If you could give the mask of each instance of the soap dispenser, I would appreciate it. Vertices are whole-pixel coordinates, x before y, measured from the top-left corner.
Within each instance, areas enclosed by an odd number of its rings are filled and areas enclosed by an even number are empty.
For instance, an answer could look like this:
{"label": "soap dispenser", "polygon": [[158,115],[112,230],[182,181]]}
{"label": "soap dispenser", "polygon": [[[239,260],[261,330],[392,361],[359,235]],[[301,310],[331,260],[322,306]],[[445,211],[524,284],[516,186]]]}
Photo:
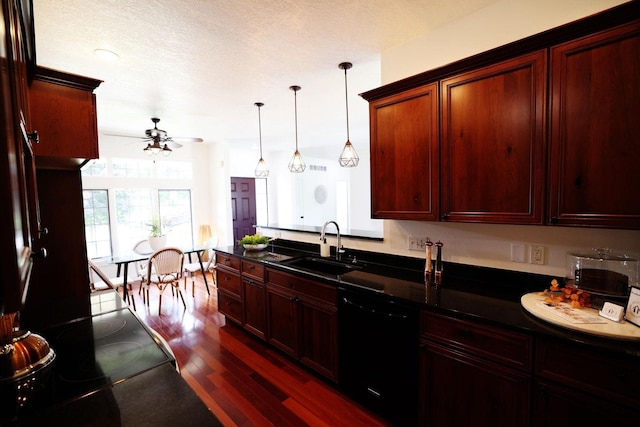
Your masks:
{"label": "soap dispenser", "polygon": [[321,257],[330,257],[330,246],[327,242],[327,240],[328,239],[324,238],[321,243],[320,246],[320,253]]}

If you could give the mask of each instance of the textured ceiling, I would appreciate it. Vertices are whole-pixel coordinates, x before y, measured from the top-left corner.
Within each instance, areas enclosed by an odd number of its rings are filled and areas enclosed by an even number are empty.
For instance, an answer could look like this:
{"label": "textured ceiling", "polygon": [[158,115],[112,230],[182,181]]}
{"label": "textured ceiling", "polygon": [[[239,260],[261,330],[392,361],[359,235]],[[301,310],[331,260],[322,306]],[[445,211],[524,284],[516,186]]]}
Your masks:
{"label": "textured ceiling", "polygon": [[[39,65],[104,80],[97,92],[100,143],[112,142],[103,133],[124,133],[142,136],[155,116],[162,118],[160,126],[172,136],[202,137],[207,143],[225,141],[248,148],[256,147],[258,133],[256,101],[264,102],[261,112],[264,149],[268,150],[283,144],[292,148],[295,140],[293,92],[288,89],[293,84],[303,87],[297,95],[299,145],[303,147],[345,140],[344,72],[337,67],[341,61],[353,62],[353,68],[348,71],[350,119],[352,142],[360,135],[368,135],[367,104],[356,94],[380,86],[380,53],[386,49],[422,35],[437,27],[475,11],[494,0],[242,0],[224,1],[202,0],[34,0],[37,59]],[[103,62],[92,53],[98,47],[118,52],[120,59],[115,62]]]}

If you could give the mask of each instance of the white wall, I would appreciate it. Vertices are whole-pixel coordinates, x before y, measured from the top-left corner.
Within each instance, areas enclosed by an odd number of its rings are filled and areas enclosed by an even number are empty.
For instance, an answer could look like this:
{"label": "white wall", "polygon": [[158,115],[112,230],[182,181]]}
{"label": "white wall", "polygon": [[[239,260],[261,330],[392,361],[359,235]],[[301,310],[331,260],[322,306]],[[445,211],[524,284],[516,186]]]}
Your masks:
{"label": "white wall", "polygon": [[[640,231],[593,229],[564,227],[491,225],[404,221],[384,221],[384,242],[349,239],[343,239],[345,247],[409,256],[423,257],[423,253],[406,250],[406,235],[423,236],[444,242],[443,256],[445,260],[462,263],[560,276],[565,276],[566,251],[599,247],[606,247],[640,256]],[[432,32],[412,41],[384,52],[382,56],[382,73],[383,85],[540,32],[617,5],[625,2],[612,0],[500,0],[462,19],[437,29]],[[527,263],[510,262],[511,242],[526,244],[526,249],[531,244],[544,245],[546,252],[546,264],[541,266]],[[280,237],[317,243],[317,236],[302,233],[278,232]],[[274,236],[277,232],[269,231]]]}

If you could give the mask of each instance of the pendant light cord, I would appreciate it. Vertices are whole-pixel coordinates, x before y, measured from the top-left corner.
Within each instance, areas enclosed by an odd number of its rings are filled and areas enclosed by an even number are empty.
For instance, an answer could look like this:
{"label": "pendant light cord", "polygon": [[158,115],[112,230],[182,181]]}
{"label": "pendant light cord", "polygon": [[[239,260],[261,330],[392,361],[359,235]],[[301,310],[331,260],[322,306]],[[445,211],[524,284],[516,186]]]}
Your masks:
{"label": "pendant light cord", "polygon": [[295,134],[296,148],[296,152],[298,152],[298,139],[297,120],[297,91],[298,90],[294,89],[294,103],[295,127]]}
{"label": "pendant light cord", "polygon": [[259,126],[259,132],[260,150],[260,159],[264,158],[263,157],[262,150],[262,146],[261,127],[261,122],[260,105],[258,105]]}
{"label": "pendant light cord", "polygon": [[344,68],[345,78],[345,96],[346,116],[346,121],[347,137],[347,141],[350,141],[349,134],[349,117],[348,100],[347,79],[347,67]]}

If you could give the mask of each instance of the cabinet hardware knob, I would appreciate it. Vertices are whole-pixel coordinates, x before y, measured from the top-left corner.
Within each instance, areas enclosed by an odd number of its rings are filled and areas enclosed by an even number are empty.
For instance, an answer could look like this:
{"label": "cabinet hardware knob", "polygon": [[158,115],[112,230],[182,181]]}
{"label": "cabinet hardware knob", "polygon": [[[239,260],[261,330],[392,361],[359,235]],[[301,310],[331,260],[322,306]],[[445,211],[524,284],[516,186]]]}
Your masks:
{"label": "cabinet hardware knob", "polygon": [[27,133],[27,138],[37,144],[39,143],[39,136],[38,131],[34,131],[30,133]]}
{"label": "cabinet hardware knob", "polygon": [[46,248],[43,247],[36,251],[34,251],[31,253],[31,257],[34,258],[39,258],[43,259],[47,257],[48,252],[47,252]]}

